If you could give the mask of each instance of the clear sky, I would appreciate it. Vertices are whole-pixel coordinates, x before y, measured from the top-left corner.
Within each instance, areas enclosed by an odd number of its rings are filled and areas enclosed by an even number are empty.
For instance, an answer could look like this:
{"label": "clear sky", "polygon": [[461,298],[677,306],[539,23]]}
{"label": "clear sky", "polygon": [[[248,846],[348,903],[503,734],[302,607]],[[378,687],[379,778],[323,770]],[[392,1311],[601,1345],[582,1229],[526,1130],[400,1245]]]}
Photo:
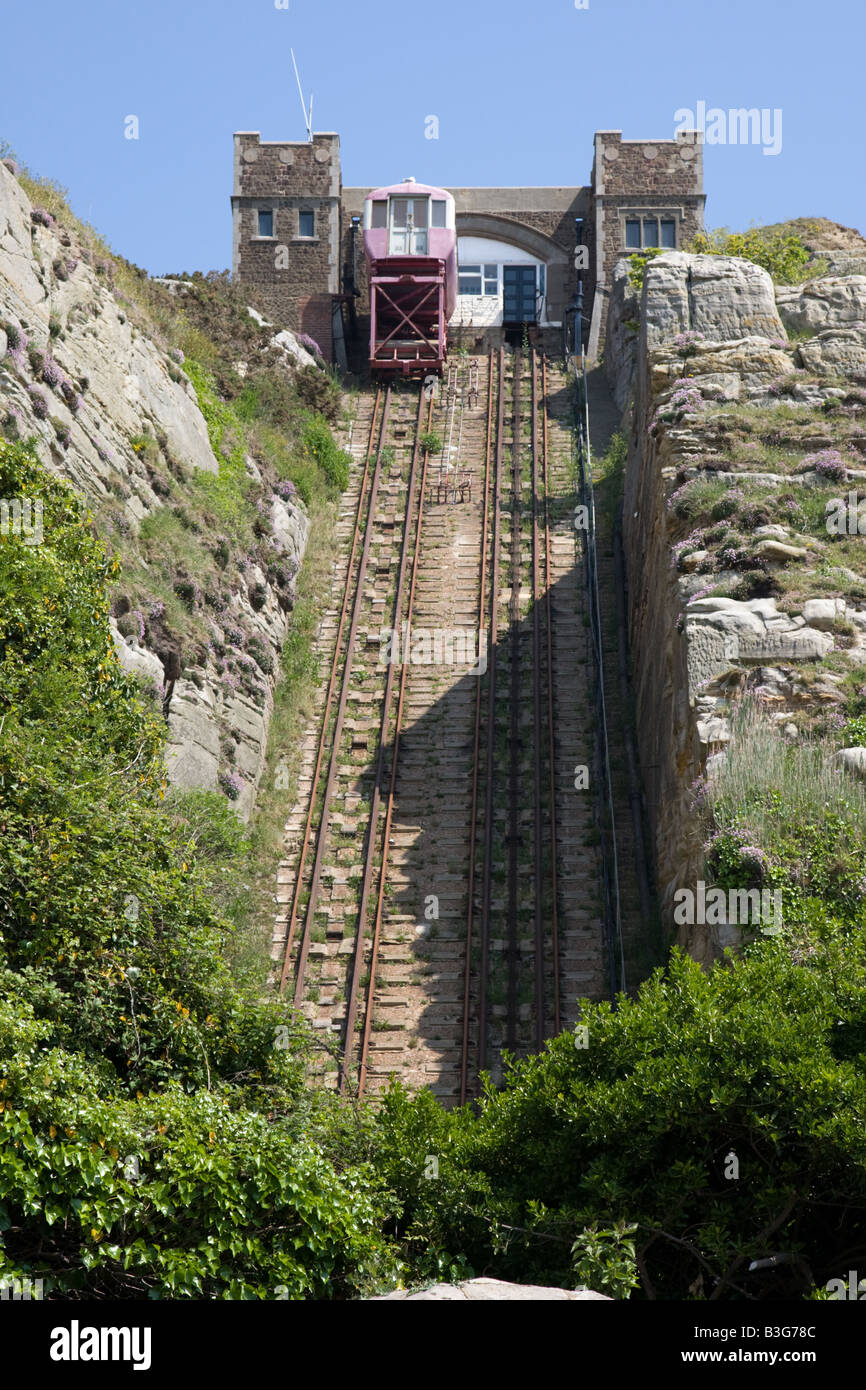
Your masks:
{"label": "clear sky", "polygon": [[[102,232],[115,249],[154,273],[229,266],[233,131],[258,129],[265,140],[304,139],[304,123],[289,54],[294,46],[306,90],[314,94],[313,125],[341,135],[344,183],[377,185],[407,176],[445,185],[579,185],[589,182],[594,129],[621,129],[625,139],[672,138],[679,109],[753,107],[781,112],[781,152],[765,155],[760,145],[719,144],[705,148],[707,223],[737,229],[800,215],[821,215],[866,231],[863,117],[865,19],[863,0],[687,0],[562,0],[287,0],[29,0],[6,0],[1,22],[0,132],[28,166],[68,187],[75,211]],[[139,139],[124,138],[128,116],[138,117]],[[439,118],[438,139],[426,139],[430,115]]]}

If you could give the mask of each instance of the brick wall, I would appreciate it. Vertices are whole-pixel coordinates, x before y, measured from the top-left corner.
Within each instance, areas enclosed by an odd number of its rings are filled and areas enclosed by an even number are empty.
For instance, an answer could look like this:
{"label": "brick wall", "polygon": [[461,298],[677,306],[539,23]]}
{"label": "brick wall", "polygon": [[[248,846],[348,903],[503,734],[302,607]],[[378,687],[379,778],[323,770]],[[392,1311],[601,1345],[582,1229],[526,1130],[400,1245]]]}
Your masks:
{"label": "brick wall", "polygon": [[594,356],[603,345],[607,292],[614,266],[620,257],[631,253],[625,244],[625,214],[665,213],[677,222],[676,243],[678,249],[702,227],[705,198],[703,191],[702,139],[685,132],[675,140],[653,141],[623,141],[619,131],[596,132],[592,181],[593,191],[592,240],[595,280],[602,290],[593,302],[590,355]]}
{"label": "brick wall", "polygon": [[[235,176],[233,197],[233,277],[248,286],[251,304],[279,328],[287,327],[307,333],[317,341],[328,359],[332,354],[332,298],[340,292],[340,162],[339,137],[334,134],[317,134],[312,142],[262,142],[257,131],[235,134]],[[300,237],[299,213],[312,211],[315,218],[314,237]],[[258,211],[273,211],[273,236],[259,237]]]}

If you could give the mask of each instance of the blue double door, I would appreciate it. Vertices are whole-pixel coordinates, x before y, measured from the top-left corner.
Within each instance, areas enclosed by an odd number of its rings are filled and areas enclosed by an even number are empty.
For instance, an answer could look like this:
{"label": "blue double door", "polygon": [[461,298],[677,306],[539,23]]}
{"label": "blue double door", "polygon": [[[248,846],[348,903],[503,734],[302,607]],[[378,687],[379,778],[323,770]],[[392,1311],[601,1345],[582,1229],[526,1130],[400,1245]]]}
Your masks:
{"label": "blue double door", "polygon": [[537,322],[537,289],[536,266],[503,266],[503,321],[505,325],[531,323]]}

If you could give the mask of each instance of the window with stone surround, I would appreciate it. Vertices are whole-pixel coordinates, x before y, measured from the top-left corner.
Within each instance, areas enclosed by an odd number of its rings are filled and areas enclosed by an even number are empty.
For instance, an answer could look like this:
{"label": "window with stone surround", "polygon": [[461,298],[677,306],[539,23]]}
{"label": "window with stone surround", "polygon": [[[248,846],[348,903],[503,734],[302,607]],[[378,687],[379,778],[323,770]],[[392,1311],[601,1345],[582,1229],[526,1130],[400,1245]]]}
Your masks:
{"label": "window with stone surround", "polygon": [[675,218],[656,214],[625,215],[624,222],[624,244],[627,249],[634,250],[656,247],[667,249],[675,249],[677,244],[677,222]]}
{"label": "window with stone surround", "polygon": [[298,234],[300,238],[310,239],[315,237],[315,213],[311,210],[300,210],[298,215],[299,219],[299,229]]}
{"label": "window with stone surround", "polygon": [[272,238],[274,235],[274,214],[273,210],[259,209],[257,215],[257,236],[264,238]]}

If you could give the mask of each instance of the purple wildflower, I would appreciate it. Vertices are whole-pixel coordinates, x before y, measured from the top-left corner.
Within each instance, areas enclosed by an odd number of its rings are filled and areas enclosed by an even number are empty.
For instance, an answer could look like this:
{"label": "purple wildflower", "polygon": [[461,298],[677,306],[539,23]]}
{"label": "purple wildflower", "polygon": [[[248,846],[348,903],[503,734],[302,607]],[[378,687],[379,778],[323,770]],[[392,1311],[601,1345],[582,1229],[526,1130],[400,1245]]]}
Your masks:
{"label": "purple wildflower", "polygon": [[767,857],[764,851],[759,847],[754,845],[746,844],[740,846],[738,852],[740,857],[754,864],[759,867],[764,868],[767,863]]}
{"label": "purple wildflower", "polygon": [[707,781],[705,775],[700,775],[690,784],[689,793],[692,811],[700,810],[705,806],[707,797]]}
{"label": "purple wildflower", "polygon": [[65,379],[57,362],[47,352],[42,367],[42,379],[50,388],[54,389],[58,388]]}
{"label": "purple wildflower", "polygon": [[671,549],[671,566],[676,566],[687,553],[702,548],[704,532],[701,528],[691,532],[689,536],[683,540],[676,543]]}
{"label": "purple wildflower", "polygon": [[832,449],[826,449],[813,454],[805,456],[802,462],[814,469],[819,478],[835,481],[844,481],[847,477],[847,468],[838,450]]}
{"label": "purple wildflower", "polygon": [[680,350],[683,356],[689,355],[696,350],[698,344],[703,341],[704,336],[701,332],[694,330],[688,330],[675,336],[673,340],[673,345]]}
{"label": "purple wildflower", "polygon": [[219,775],[219,783],[228,799],[234,801],[238,799],[243,786],[243,781],[240,775],[235,772],[224,772]]}
{"label": "purple wildflower", "polygon": [[47,419],[49,413],[47,401],[43,393],[35,386],[27,387],[30,398],[32,411],[36,418],[42,420]]}

